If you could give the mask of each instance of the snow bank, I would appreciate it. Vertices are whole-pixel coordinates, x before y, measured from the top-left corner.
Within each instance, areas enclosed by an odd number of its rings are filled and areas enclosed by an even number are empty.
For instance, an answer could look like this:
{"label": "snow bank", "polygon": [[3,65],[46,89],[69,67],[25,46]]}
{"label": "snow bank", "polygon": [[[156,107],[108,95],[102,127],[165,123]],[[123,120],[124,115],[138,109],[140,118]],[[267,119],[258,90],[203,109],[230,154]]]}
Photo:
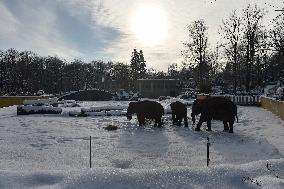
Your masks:
{"label": "snow bank", "polygon": [[79,107],[81,106],[77,103],[75,102],[73,103],[65,103],[60,106],[62,107]]}
{"label": "snow bank", "polygon": [[21,105],[17,106],[17,115],[21,115],[36,114],[61,114],[62,110],[62,109],[58,107],[48,106],[36,106],[28,105],[22,106],[24,105]]}
{"label": "snow bank", "polygon": [[[93,188],[112,189],[146,189],[144,188],[158,189],[162,188],[169,189],[192,188],[229,188],[233,189],[238,188],[255,188],[260,187],[255,183],[259,183],[261,188],[274,189],[279,189],[284,187],[284,174],[279,179],[272,173],[266,169],[266,161],[258,161],[236,166],[237,165],[223,165],[211,167],[190,167],[190,165],[185,167],[171,167],[152,169],[95,169],[71,179],[64,184],[64,188],[77,189],[82,188],[89,189]],[[271,160],[272,164],[279,170],[284,170],[284,159],[279,160]],[[252,180],[245,180],[244,177],[248,177]]]}
{"label": "snow bank", "polygon": [[101,106],[99,107],[82,108],[82,110],[81,108],[82,112],[99,112],[103,111],[118,110],[124,110],[128,108],[128,106]]}
{"label": "snow bank", "polygon": [[23,105],[37,105],[35,106],[50,104],[50,105],[55,104],[57,103],[58,99],[59,98],[48,98],[50,99],[45,99],[29,100],[24,100]]}
{"label": "snow bank", "polygon": [[62,100],[57,102],[57,105],[58,103],[60,107],[65,107],[63,108],[72,107],[81,107],[79,103],[77,102],[79,101],[71,100],[63,100],[65,99]]}
{"label": "snow bank", "polygon": [[69,112],[69,116],[79,117],[96,116],[125,116],[127,112],[128,111],[122,110],[109,110],[107,111],[96,111],[90,112],[86,111],[88,112],[80,111],[82,112],[75,111],[71,111]]}
{"label": "snow bank", "polygon": [[221,165],[209,167],[202,167],[180,166],[151,169],[133,169],[107,168],[101,168],[95,167],[91,169],[62,171],[39,171],[27,172],[19,171],[15,172],[7,171],[0,171],[0,183],[3,188],[12,188],[16,189],[25,188],[42,188],[85,189],[91,189],[95,188],[104,189],[143,189],[147,188],[152,189],[170,189],[203,188],[214,188],[249,189],[253,188],[276,189],[283,189],[284,185],[284,159],[277,160],[268,160],[276,170],[270,172],[266,167],[268,161],[258,161],[240,165]]}

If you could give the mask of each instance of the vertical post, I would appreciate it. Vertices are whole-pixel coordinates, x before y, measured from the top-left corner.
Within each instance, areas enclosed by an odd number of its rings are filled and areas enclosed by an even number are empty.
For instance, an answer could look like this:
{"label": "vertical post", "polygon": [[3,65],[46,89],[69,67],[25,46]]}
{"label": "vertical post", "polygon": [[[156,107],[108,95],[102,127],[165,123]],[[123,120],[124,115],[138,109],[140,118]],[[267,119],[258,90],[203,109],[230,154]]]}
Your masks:
{"label": "vertical post", "polygon": [[209,166],[209,160],[210,162],[209,153],[209,147],[210,145],[209,141],[209,137],[207,137],[207,166]]}
{"label": "vertical post", "polygon": [[92,163],[91,158],[92,158],[91,153],[91,135],[90,137],[90,143],[89,148],[90,146],[89,153],[90,156],[89,157],[89,161],[90,169],[92,167]]}

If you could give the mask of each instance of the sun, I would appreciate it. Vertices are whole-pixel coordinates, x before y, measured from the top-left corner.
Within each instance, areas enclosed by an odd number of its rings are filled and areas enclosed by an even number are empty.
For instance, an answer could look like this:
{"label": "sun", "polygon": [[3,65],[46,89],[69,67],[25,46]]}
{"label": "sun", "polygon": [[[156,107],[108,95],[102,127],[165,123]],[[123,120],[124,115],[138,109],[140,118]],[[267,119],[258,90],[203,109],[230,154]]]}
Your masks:
{"label": "sun", "polygon": [[152,46],[158,45],[165,41],[167,37],[168,33],[168,20],[165,12],[162,8],[158,6],[153,4],[154,5],[142,5],[137,8],[132,15],[131,20],[131,30],[136,37],[141,43],[145,45]]}

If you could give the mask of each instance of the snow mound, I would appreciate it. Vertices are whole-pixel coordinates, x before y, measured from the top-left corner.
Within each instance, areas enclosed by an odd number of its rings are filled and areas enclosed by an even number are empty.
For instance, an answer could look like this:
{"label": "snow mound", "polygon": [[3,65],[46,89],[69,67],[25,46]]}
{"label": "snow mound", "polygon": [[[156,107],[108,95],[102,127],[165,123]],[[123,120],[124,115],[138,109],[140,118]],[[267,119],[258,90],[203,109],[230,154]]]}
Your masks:
{"label": "snow mound", "polygon": [[62,110],[62,109],[58,107],[48,106],[36,106],[28,105],[22,106],[24,105],[21,105],[17,106],[17,115],[21,115],[36,114],[61,114]]}
{"label": "snow mound", "polygon": [[70,107],[72,108],[73,107],[80,107],[80,105],[74,100],[66,100],[62,101],[60,101],[57,103],[62,105],[60,106],[66,108]]}
{"label": "snow mound", "polygon": [[[283,188],[284,184],[284,175],[278,178],[267,170],[266,169],[266,161],[259,161],[258,162],[254,162],[237,166],[235,165],[223,165],[211,167],[192,167],[188,166],[184,167],[172,167],[152,169],[95,169],[71,179],[64,184],[64,188],[73,189],[85,188],[86,189],[96,188],[107,189],[146,189],[144,188],[158,189],[163,188],[168,189],[191,188],[208,188],[209,186],[213,188],[255,188],[259,186],[255,183],[259,182],[262,188],[272,188],[277,189]],[[284,170],[284,159],[279,160],[271,160],[278,170]],[[255,182],[247,181],[242,178],[249,177]]]}
{"label": "snow mound", "polygon": [[122,110],[107,110],[109,111],[103,110],[105,111],[92,111],[94,112],[90,111],[91,112],[87,111],[80,111],[82,112],[76,111],[69,111],[68,115],[70,116],[77,117],[83,117],[92,116],[90,117],[95,116],[95,117],[98,116],[125,116],[127,112],[128,111]]}
{"label": "snow mound", "polygon": [[84,108],[80,109],[83,110],[81,111],[85,113],[88,112],[99,112],[103,111],[118,110],[123,110],[127,109],[128,106],[99,106],[101,107],[96,107]]}
{"label": "snow mound", "polygon": [[[284,185],[284,159],[277,160],[268,160],[276,169],[273,173],[266,168],[267,161],[258,161],[240,165],[234,165],[228,164],[209,167],[196,167],[184,166],[168,167],[152,169],[134,169],[112,168],[101,168],[95,167],[91,169],[79,170],[69,170],[68,172],[60,171],[48,171],[44,172],[40,171],[28,172],[18,172],[0,171],[0,183],[1,188],[40,188],[87,189],[99,188],[100,189],[143,189],[147,188],[152,189],[158,189],[162,188],[166,189],[195,188],[228,188],[235,189],[239,188],[248,189],[254,188],[275,189],[283,189]],[[124,162],[117,162],[123,165]],[[278,175],[275,175],[276,171]]]}
{"label": "snow mound", "polygon": [[29,100],[25,100],[23,101],[23,105],[44,105],[48,104],[53,105],[51,104],[56,104],[58,100],[58,98],[48,98],[50,99],[45,99]]}

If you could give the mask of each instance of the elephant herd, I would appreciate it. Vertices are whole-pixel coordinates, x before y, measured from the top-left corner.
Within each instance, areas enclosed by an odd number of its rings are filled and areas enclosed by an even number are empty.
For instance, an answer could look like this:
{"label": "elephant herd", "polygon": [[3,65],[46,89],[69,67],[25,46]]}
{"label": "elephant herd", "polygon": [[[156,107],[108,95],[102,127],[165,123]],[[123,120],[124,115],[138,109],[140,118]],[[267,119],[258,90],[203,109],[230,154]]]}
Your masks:
{"label": "elephant herd", "polygon": [[[192,111],[191,116],[193,124],[195,124],[196,116],[200,114],[200,117],[195,129],[195,131],[200,131],[200,128],[203,122],[207,122],[207,131],[211,131],[211,120],[219,120],[223,122],[224,126],[224,131],[228,131],[229,133],[233,133],[233,125],[235,121],[235,117],[238,122],[237,111],[237,107],[235,103],[228,99],[220,97],[212,97],[214,98],[203,99],[199,99],[195,100],[192,106]],[[133,114],[136,114],[140,126],[144,125],[146,119],[153,120],[155,121],[154,127],[163,127],[162,117],[164,114],[164,108],[160,103],[153,101],[147,100],[143,100],[145,101],[130,102],[128,107],[126,116],[128,120],[131,120]],[[172,115],[172,121],[174,125],[181,126],[182,121],[184,121],[184,126],[188,128],[187,106],[181,102],[177,101],[170,104]]]}

